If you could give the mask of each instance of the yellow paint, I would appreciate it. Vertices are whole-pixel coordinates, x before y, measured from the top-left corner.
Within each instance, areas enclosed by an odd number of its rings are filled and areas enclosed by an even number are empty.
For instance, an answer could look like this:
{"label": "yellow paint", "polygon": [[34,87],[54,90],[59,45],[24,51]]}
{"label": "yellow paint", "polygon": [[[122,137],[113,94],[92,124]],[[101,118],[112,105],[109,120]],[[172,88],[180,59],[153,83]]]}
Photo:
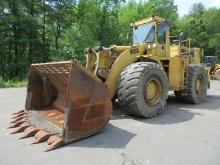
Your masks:
{"label": "yellow paint", "polygon": [[95,65],[93,55],[92,53],[87,53],[86,56],[87,63],[86,64],[86,68],[91,71],[92,71],[92,69]]}
{"label": "yellow paint", "polygon": [[201,52],[202,54],[201,49],[197,48],[192,49],[194,50],[194,54],[193,61],[194,59],[193,63],[196,64],[200,64],[200,60],[201,54]]}
{"label": "yellow paint", "polygon": [[157,104],[160,99],[161,95],[162,87],[160,81],[157,77],[153,77],[152,79],[148,80],[148,81],[145,86],[145,97],[146,103],[147,101],[149,105],[153,105]]}
{"label": "yellow paint", "polygon": [[[111,97],[114,97],[117,87],[118,80],[123,69],[129,65],[138,61],[148,61],[158,63],[162,67],[163,67],[167,74],[169,82],[169,90],[174,91],[172,90],[179,91],[185,89],[187,75],[186,73],[188,64],[200,64],[200,58],[202,53],[201,49],[197,48],[191,48],[191,40],[189,39],[174,43],[171,44],[170,38],[169,29],[164,32],[165,38],[164,43],[158,43],[157,33],[158,25],[168,20],[155,16],[148,18],[132,23],[132,26],[139,26],[143,24],[153,23],[155,28],[154,35],[155,33],[155,39],[154,43],[144,43],[132,46],[119,46],[113,45],[109,48],[104,48],[96,52],[96,66],[93,71],[97,76],[102,78],[103,81],[108,87]],[[146,87],[148,92],[145,95],[145,99],[149,100],[153,100],[152,105],[154,101],[155,102],[158,91],[161,88],[157,85],[156,81],[151,81]],[[90,67],[92,64],[92,60],[87,57],[87,63],[90,63]]]}
{"label": "yellow paint", "polygon": [[184,72],[185,72],[187,68],[185,67],[187,66],[189,62],[189,58],[185,57],[177,56],[176,57],[172,57],[170,60],[169,69],[169,90],[173,90],[177,91],[181,90],[185,88],[184,83]]}
{"label": "yellow paint", "polygon": [[218,70],[219,68],[220,70],[220,64],[216,64],[215,67],[214,71]]}
{"label": "yellow paint", "polygon": [[155,21],[159,22],[163,22],[167,20],[166,19],[156,16],[151,16],[153,17],[143,19],[138,21],[136,21],[132,23],[131,22],[131,26],[133,26],[133,27],[148,23],[153,22],[157,22]]}
{"label": "yellow paint", "polygon": [[111,70],[105,82],[105,83],[108,87],[110,93],[112,97],[113,97],[115,93],[118,80],[119,77],[124,68],[125,68],[129,65],[137,61],[138,57],[136,56],[132,56],[132,54],[130,54],[130,50],[128,49],[122,53],[116,60],[112,66]]}

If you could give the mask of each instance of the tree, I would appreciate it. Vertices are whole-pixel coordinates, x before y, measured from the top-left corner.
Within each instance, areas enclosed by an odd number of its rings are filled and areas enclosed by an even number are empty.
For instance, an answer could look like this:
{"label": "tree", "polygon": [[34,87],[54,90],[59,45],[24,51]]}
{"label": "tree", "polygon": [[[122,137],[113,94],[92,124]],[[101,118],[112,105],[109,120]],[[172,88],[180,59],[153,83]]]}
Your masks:
{"label": "tree", "polygon": [[50,1],[48,0],[47,3],[50,8],[48,13],[50,28],[51,26],[53,37],[54,35],[54,43],[56,51],[58,51],[58,56],[59,54],[59,41],[65,28],[69,26],[71,24],[67,21],[68,15],[68,9],[69,11],[72,5],[72,4],[70,0],[56,0]]}
{"label": "tree", "polygon": [[215,55],[219,57],[220,60],[220,28],[219,30],[220,24],[220,9],[214,8],[210,8],[203,14],[203,18],[204,25],[207,30],[208,36],[208,45],[207,49],[210,51],[207,53],[211,53],[208,55]]}
{"label": "tree", "polygon": [[126,3],[125,0],[15,0],[0,0],[0,75],[5,79],[24,79],[27,75],[28,69],[31,63],[74,59],[81,63],[85,63],[84,49],[87,47],[104,46],[108,46],[112,44],[123,45],[132,45],[131,37],[132,31],[130,23],[136,20],[141,19],[155,15],[166,18],[172,22],[172,36],[183,31],[185,36],[192,38],[192,46],[204,48],[206,55],[216,55],[220,56],[220,9],[214,8],[206,9],[202,3],[194,4],[188,14],[183,17],[178,17],[177,11],[177,7],[174,3],[174,0],[152,0],[144,1],[130,0]]}

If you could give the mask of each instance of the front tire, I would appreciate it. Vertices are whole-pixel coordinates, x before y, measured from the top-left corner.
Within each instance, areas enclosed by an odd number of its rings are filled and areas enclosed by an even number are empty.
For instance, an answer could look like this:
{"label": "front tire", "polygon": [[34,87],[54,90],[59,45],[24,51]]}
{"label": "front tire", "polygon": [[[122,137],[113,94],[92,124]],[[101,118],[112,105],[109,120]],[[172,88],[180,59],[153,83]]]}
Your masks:
{"label": "front tire", "polygon": [[118,83],[117,94],[119,103],[123,106],[125,106],[126,110],[131,114],[140,117],[153,117],[161,113],[164,109],[166,103],[168,90],[168,81],[166,73],[160,65],[152,62],[139,62],[130,65],[124,69],[120,76]]}

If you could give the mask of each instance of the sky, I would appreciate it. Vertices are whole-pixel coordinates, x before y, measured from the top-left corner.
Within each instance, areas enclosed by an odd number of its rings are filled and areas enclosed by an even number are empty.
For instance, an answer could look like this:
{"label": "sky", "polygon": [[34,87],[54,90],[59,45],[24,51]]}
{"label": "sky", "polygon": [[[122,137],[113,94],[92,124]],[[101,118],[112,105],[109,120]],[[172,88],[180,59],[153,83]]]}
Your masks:
{"label": "sky", "polygon": [[215,7],[216,7],[220,8],[220,0],[174,0],[174,2],[178,7],[178,12],[180,16],[182,16],[188,13],[191,7],[194,3],[198,3],[200,2],[204,4],[206,8]]}

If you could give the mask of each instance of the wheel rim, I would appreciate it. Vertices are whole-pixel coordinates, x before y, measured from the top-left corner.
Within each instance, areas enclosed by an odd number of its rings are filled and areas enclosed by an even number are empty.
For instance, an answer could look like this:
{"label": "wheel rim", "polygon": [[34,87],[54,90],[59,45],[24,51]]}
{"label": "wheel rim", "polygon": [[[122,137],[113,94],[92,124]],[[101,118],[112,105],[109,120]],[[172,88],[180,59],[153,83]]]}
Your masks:
{"label": "wheel rim", "polygon": [[196,80],[196,91],[197,95],[200,95],[203,91],[203,80],[201,76],[199,76]]}
{"label": "wheel rim", "polygon": [[220,80],[220,69],[217,69],[214,74],[214,78],[218,80]]}
{"label": "wheel rim", "polygon": [[158,103],[161,97],[162,86],[160,80],[158,78],[154,77],[155,78],[152,78],[146,82],[145,87],[145,98],[146,102],[150,105],[154,105]]}

